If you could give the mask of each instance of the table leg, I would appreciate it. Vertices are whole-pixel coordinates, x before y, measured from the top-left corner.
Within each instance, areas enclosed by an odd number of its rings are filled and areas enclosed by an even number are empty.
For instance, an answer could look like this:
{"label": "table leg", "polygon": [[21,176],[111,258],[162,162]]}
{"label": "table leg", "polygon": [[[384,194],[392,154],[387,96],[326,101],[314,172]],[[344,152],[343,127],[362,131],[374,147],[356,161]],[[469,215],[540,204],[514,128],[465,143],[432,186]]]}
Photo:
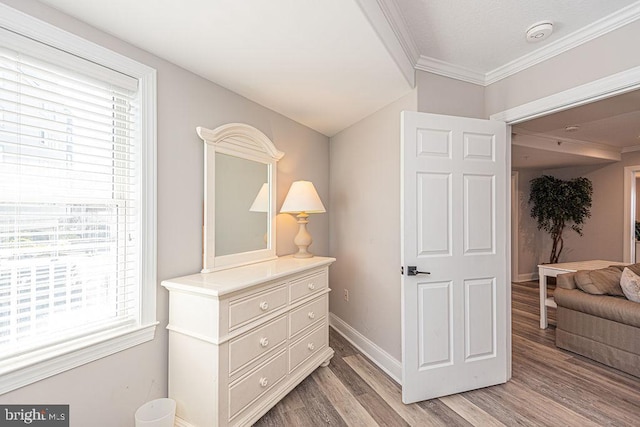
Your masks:
{"label": "table leg", "polygon": [[539,269],[539,282],[540,304],[540,328],[545,330],[548,326],[546,301],[547,295],[547,277],[542,269]]}

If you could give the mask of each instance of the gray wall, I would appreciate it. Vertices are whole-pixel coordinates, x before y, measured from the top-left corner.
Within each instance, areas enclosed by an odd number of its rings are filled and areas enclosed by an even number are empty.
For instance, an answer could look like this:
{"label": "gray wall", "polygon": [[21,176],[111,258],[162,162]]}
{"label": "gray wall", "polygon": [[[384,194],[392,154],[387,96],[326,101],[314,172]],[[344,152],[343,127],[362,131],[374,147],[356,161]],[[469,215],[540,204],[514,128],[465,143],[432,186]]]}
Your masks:
{"label": "gray wall", "polygon": [[416,71],[416,83],[418,91],[418,111],[424,112],[475,118],[486,118],[484,111],[484,94],[485,88],[481,86],[465,82],[422,71]]}
{"label": "gray wall", "polygon": [[[60,403],[71,405],[71,426],[133,426],[135,409],[144,402],[167,394],[167,346],[168,294],[159,284],[161,280],[199,271],[201,267],[201,237],[203,190],[203,144],[195,132],[196,125],[211,128],[230,122],[243,122],[254,126],[266,134],[286,156],[278,164],[278,207],[280,206],[292,181],[306,179],[314,183],[325,205],[329,209],[329,145],[328,138],[168,62],[136,48],[32,0],[1,0],[6,4],[157,69],[158,95],[158,288],[157,315],[159,322],[155,340],[3,395],[0,399],[3,403]],[[329,225],[328,214],[312,216],[309,229],[315,240],[310,249],[317,254],[327,255],[329,251]],[[280,255],[294,252],[293,237],[297,231],[296,219],[287,214],[278,216],[278,235],[277,250]]]}
{"label": "gray wall", "polygon": [[[402,110],[415,111],[417,107],[416,95],[415,91],[382,109],[331,138],[330,175],[330,253],[338,259],[332,267],[331,276],[330,311],[396,359],[401,360],[400,335],[400,165],[400,114]],[[349,302],[343,301],[344,288],[349,290]]]}
{"label": "gray wall", "polygon": [[[559,262],[578,261],[592,259],[600,259],[616,261],[623,261],[624,209],[624,167],[640,165],[640,151],[623,154],[622,161],[606,165],[566,168],[551,170],[545,170],[544,173],[563,179],[568,179],[583,176],[591,180],[593,185],[593,191],[591,217],[585,222],[582,237],[570,230],[566,231],[565,246]],[[543,235],[543,254],[548,254],[551,246],[551,240],[547,235]]]}
{"label": "gray wall", "polygon": [[530,215],[530,207],[528,203],[530,192],[530,180],[537,177],[541,176],[542,172],[538,170],[528,169],[518,170],[518,186],[516,203],[519,209],[518,218],[518,223],[516,228],[512,227],[518,234],[518,281],[536,279],[538,271],[537,266],[542,261],[541,257],[545,255],[541,253],[541,241],[542,235],[537,229],[537,222]]}

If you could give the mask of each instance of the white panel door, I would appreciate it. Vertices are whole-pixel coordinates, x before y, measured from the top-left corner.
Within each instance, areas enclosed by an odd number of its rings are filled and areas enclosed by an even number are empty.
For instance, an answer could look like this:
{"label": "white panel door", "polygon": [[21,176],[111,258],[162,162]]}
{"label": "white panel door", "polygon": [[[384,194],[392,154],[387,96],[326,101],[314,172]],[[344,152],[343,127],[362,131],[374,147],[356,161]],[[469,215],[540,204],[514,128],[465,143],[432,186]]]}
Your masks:
{"label": "white panel door", "polygon": [[[510,317],[508,299],[510,295],[507,279],[507,178],[506,124],[501,122],[410,112],[402,112],[402,262],[404,270],[402,288],[403,402],[410,403],[506,382],[510,375]],[[426,274],[408,275],[409,265]]]}

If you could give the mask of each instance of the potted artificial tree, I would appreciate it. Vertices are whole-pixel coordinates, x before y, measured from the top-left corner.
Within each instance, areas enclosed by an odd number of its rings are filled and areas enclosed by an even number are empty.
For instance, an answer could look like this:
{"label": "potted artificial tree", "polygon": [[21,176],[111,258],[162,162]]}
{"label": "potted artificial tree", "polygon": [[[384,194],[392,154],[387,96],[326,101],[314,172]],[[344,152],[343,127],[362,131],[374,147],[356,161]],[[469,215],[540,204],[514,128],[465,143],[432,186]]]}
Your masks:
{"label": "potted artificial tree", "polygon": [[549,263],[557,263],[564,247],[563,233],[566,227],[570,227],[582,237],[582,228],[585,220],[591,216],[592,194],[593,190],[591,180],[581,177],[568,180],[563,180],[546,175],[530,180],[531,184],[529,202],[531,206],[531,216],[537,220],[537,227],[549,233],[553,242]]}

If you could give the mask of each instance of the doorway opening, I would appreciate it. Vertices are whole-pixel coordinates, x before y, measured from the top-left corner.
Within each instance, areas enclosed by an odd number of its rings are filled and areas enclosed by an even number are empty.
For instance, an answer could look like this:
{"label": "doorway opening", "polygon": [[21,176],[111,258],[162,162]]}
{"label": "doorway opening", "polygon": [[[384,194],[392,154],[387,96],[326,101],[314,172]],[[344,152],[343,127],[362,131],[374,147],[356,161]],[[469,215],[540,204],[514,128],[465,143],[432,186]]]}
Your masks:
{"label": "doorway opening", "polygon": [[[492,115],[491,119],[502,120],[515,128],[534,121],[561,113],[566,117],[571,117],[572,112],[577,112],[598,101],[613,100],[619,96],[627,98],[640,95],[640,66],[632,69],[574,88]],[[615,254],[616,261],[620,261],[621,254],[626,262],[632,262],[635,258],[635,209],[635,190],[635,173],[640,171],[640,165],[625,170],[624,211],[624,247]],[[525,152],[530,148],[547,149],[546,154],[558,162],[555,166],[540,169],[557,169],[567,155],[574,154],[571,149],[567,150],[567,146],[571,146],[571,138],[558,138],[553,136],[545,140],[539,137],[537,130],[531,132],[534,139],[533,147],[527,147],[522,151],[518,141],[519,135],[515,134],[512,143],[514,154],[519,150],[531,160],[538,160],[534,157],[541,152]],[[536,279],[533,273],[537,273],[536,262],[527,259],[521,252],[524,239],[520,236],[511,237],[511,258],[509,263],[513,273],[512,276],[520,281]],[[595,143],[590,149],[596,148],[595,163],[601,163],[621,161],[623,151],[621,146],[616,152],[603,144],[599,147]],[[525,190],[524,185],[530,180],[526,173],[515,182],[519,182],[521,192]],[[512,225],[512,231],[518,231],[518,223]],[[584,155],[584,165],[588,165],[590,160]],[[511,190],[512,197],[517,197],[518,191]],[[522,211],[518,220],[522,222],[525,218]],[[511,216],[513,222],[517,218],[512,211]],[[637,132],[634,137],[636,141],[628,144],[628,146],[637,142]],[[512,199],[512,209],[517,207]],[[567,139],[569,143],[561,147]],[[513,163],[509,162],[509,172]],[[520,269],[515,263],[520,262]],[[632,105],[639,105],[636,101]],[[524,269],[523,264],[528,265]]]}

